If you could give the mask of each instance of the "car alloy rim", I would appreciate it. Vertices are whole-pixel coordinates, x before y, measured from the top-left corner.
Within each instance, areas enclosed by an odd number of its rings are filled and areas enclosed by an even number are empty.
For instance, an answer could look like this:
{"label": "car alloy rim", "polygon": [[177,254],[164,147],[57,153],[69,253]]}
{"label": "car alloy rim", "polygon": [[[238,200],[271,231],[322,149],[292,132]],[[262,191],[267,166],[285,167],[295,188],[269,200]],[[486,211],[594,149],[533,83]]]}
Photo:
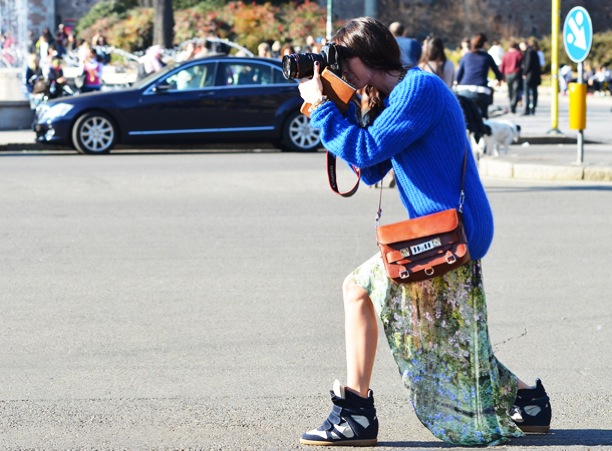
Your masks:
{"label": "car alloy rim", "polygon": [[311,148],[319,143],[319,131],[310,125],[310,120],[307,116],[300,114],[294,118],[289,127],[289,135],[292,142],[301,148]]}
{"label": "car alloy rim", "polygon": [[114,129],[110,121],[103,117],[98,116],[94,116],[85,121],[81,127],[80,136],[82,143],[88,150],[96,152],[104,151],[111,146],[114,138]]}

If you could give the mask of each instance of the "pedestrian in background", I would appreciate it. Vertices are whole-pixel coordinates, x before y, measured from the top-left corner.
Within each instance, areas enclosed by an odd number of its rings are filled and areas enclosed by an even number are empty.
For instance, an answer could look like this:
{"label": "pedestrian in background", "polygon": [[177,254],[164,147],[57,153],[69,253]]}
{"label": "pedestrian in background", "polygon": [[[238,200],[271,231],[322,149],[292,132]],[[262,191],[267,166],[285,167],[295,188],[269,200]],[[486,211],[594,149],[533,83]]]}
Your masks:
{"label": "pedestrian in background", "polygon": [[259,57],[268,58],[273,58],[270,44],[267,42],[263,42],[258,45],[258,55]]}
{"label": "pedestrian in background", "polygon": [[491,47],[489,48],[488,52],[498,66],[501,64],[503,56],[505,52],[502,46],[498,40],[494,40],[492,43]]}
{"label": "pedestrian in background", "polygon": [[293,45],[289,43],[286,43],[281,47],[279,57],[282,60],[284,56],[287,56],[296,53],[295,49]]}
{"label": "pedestrian in background", "polygon": [[404,25],[399,22],[394,22],[389,25],[389,30],[395,38],[401,51],[402,64],[405,66],[410,67],[416,66],[420,61],[422,53],[422,48],[420,43],[415,39],[404,36],[405,30]]}
{"label": "pedestrian in background", "polygon": [[507,85],[508,91],[509,106],[512,114],[515,114],[519,98],[519,94],[522,82],[522,61],[523,57],[518,44],[516,41],[512,41],[508,50],[504,55],[500,67],[500,71],[502,74]]}
{"label": "pedestrian in background", "polygon": [[524,110],[523,115],[534,115],[536,111],[538,100],[538,87],[541,83],[541,70],[540,61],[536,51],[527,41],[521,41],[519,46],[523,54],[522,66],[523,80],[523,100]]}
{"label": "pedestrian in background", "polygon": [[530,44],[532,47],[536,52],[538,56],[538,60],[540,65],[541,73],[544,73],[546,68],[546,61],[545,57],[544,52],[540,49],[538,41],[534,38],[530,38]]}
{"label": "pedestrian in background", "polygon": [[83,84],[80,89],[82,93],[92,92],[101,90],[102,82],[102,71],[103,67],[94,49],[90,49],[89,54],[85,59],[82,65]]}
{"label": "pedestrian in background", "polygon": [[38,63],[38,57],[34,52],[27,55],[27,60],[23,76],[23,85],[26,98],[30,103],[31,110],[34,110],[38,104],[33,97],[35,84],[40,79],[44,84],[44,79]]}
{"label": "pedestrian in background", "polygon": [[[352,103],[345,114],[323,94],[318,62],[314,66],[314,77],[300,81],[299,89],[303,100],[310,104],[311,126],[321,130],[321,141],[328,151],[361,170],[362,180],[369,185],[379,182],[393,167],[406,215],[415,218],[458,206],[465,160],[465,204],[462,210],[472,262],[441,276],[410,284],[396,284],[387,276],[380,251],[345,278],[343,287],[347,373],[346,385],[334,381],[331,395],[333,410],[320,427],[302,435],[301,444],[370,446],[376,444],[379,425],[370,384],[377,347],[379,317],[418,419],[438,438],[457,445],[497,444],[510,437],[523,435],[520,429],[545,431],[549,429],[551,411],[547,395],[540,381],[530,388],[496,359],[488,334],[485,292],[483,286],[480,260],[486,253],[494,236],[492,212],[467,139],[465,122],[458,101],[440,78],[416,67],[408,69],[402,64],[399,47],[390,31],[377,20],[365,17],[351,20],[331,38],[338,45],[343,77],[357,90],[368,89],[368,123],[362,126],[357,118],[357,107]],[[331,346],[312,351],[312,362],[328,359]]]}
{"label": "pedestrian in background", "polygon": [[470,38],[466,37],[467,38],[462,39],[460,46],[460,51],[461,57],[462,57],[470,51]]}
{"label": "pedestrian in background", "polygon": [[424,70],[435,74],[442,78],[448,87],[452,89],[455,77],[455,70],[454,65],[446,56],[443,42],[441,38],[434,36],[430,36],[424,41],[423,48],[423,53],[419,63],[419,67]]}
{"label": "pedestrian in background", "polygon": [[66,32],[66,28],[63,23],[62,23],[57,26],[57,33],[55,33],[55,46],[57,49],[57,54],[62,58],[66,52],[66,47],[68,43],[68,33]]}
{"label": "pedestrian in background", "polygon": [[493,90],[489,85],[488,74],[491,69],[496,77],[496,83],[502,82],[503,78],[499,70],[492,57],[484,50],[484,46],[487,41],[486,35],[482,33],[478,33],[472,37],[470,44],[470,51],[463,56],[460,61],[456,76],[457,87],[456,88],[457,94],[470,99],[476,103],[481,111],[482,118],[488,118],[488,108],[493,99]]}

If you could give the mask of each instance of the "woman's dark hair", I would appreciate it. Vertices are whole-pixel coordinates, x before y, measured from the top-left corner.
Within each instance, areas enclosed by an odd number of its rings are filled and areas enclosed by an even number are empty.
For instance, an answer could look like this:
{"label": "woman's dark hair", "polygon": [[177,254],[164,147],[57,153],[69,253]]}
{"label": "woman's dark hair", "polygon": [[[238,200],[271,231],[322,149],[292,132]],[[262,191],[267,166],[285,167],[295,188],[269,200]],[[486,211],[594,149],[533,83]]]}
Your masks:
{"label": "woman's dark hair", "polygon": [[368,17],[361,17],[352,20],[338,30],[332,39],[333,42],[343,47],[346,51],[342,58],[359,57],[365,65],[373,69],[389,72],[402,70],[401,56],[399,47],[395,38],[388,29],[378,20]]}
{"label": "woman's dark hair", "polygon": [[476,52],[484,47],[484,45],[487,41],[487,36],[483,33],[478,33],[472,37],[470,43],[470,48],[472,52]]}
{"label": "woman's dark hair", "polygon": [[447,58],[445,52],[444,45],[442,39],[436,36],[430,36],[425,40],[423,48],[423,53],[421,58],[421,62],[436,61],[446,62]]}
{"label": "woman's dark hair", "polygon": [[[351,20],[336,32],[332,41],[342,47],[342,58],[359,57],[366,66],[372,69],[385,71],[387,73],[404,70],[401,61],[401,53],[395,38],[386,26],[379,21],[369,17],[362,17]],[[368,118],[363,122],[370,123],[382,112],[384,105],[380,91],[369,85],[364,88],[364,92],[366,100],[361,108],[363,117]]]}
{"label": "woman's dark hair", "polygon": [[[424,68],[427,66],[437,75],[442,78],[444,78],[444,66],[447,59],[445,54],[443,41],[438,37],[431,35],[425,39],[423,46],[423,52],[419,63],[419,67]],[[436,62],[435,67],[431,67],[430,62]]]}

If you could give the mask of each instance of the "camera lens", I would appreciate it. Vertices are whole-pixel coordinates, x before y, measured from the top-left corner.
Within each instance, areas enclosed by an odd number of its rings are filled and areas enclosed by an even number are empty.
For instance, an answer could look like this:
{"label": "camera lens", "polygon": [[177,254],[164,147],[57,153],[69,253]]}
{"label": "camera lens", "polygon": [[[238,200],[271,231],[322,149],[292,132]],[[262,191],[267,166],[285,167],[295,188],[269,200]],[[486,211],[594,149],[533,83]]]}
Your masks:
{"label": "camera lens", "polygon": [[286,79],[302,78],[311,77],[314,73],[314,62],[317,61],[320,63],[320,70],[323,70],[327,65],[326,59],[324,55],[312,53],[304,53],[300,54],[295,54],[283,56],[282,65],[283,74]]}
{"label": "camera lens", "polygon": [[296,77],[297,73],[297,63],[296,59],[297,55],[293,54],[294,55],[284,55],[282,62],[282,70],[283,74],[286,79],[291,79]]}

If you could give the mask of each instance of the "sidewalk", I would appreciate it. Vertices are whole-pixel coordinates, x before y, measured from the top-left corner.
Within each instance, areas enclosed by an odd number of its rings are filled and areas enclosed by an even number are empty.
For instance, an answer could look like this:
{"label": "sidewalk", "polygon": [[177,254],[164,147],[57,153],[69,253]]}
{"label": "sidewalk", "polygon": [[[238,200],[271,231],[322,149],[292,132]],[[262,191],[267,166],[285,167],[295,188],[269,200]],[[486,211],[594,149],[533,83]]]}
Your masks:
{"label": "sidewalk", "polygon": [[[496,158],[484,156],[479,163],[482,176],[527,179],[554,180],[576,180],[612,182],[612,97],[604,97],[588,96],[587,101],[587,126],[584,132],[584,155],[582,164],[578,164],[579,156],[576,142],[577,132],[569,129],[569,98],[559,96],[558,133],[551,133],[550,96],[548,88],[541,88],[538,108],[536,116],[525,116],[505,114],[490,118],[509,120],[521,126],[521,137],[518,143],[512,145],[508,154]],[[0,152],[17,152],[42,150],[47,148],[35,142],[35,133],[30,130],[0,131]],[[496,93],[494,108],[503,109],[507,106],[506,92]]]}
{"label": "sidewalk", "polygon": [[[479,166],[481,175],[485,176],[526,179],[555,180],[575,180],[612,182],[612,97],[588,96],[586,128],[583,132],[584,140],[582,163],[579,163],[579,151],[576,143],[578,132],[569,128],[569,97],[559,96],[557,132],[552,131],[550,90],[541,88],[538,108],[535,116],[525,116],[505,114],[491,120],[499,119],[510,120],[521,126],[521,137],[518,143],[512,145],[508,154],[497,158],[487,157],[480,159]],[[498,92],[495,98],[494,107],[503,108],[507,106],[506,92]]]}

